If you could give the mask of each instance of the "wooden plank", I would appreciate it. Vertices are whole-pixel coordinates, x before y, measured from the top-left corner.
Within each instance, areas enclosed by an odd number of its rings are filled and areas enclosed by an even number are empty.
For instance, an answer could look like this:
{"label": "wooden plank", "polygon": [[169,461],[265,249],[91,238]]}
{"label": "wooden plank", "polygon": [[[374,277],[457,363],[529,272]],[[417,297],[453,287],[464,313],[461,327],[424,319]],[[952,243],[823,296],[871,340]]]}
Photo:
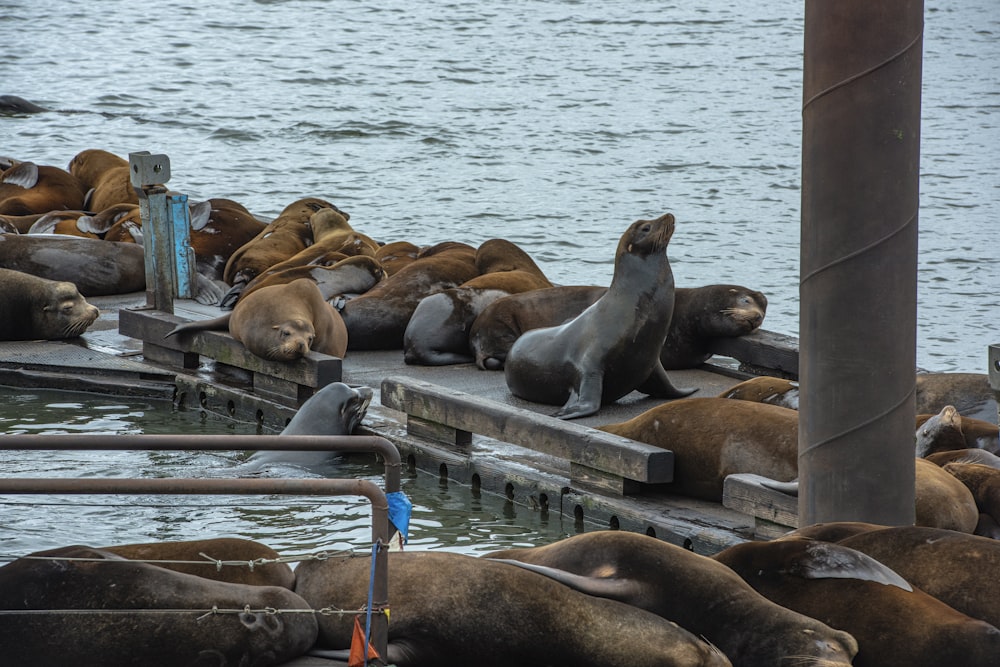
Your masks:
{"label": "wooden plank", "polygon": [[724,479],[723,506],[771,523],[785,527],[785,531],[798,527],[798,498],[765,486],[764,483],[775,481],[758,475],[746,473],[730,475]]}
{"label": "wooden plank", "polygon": [[226,364],[314,388],[342,380],[342,362],[340,358],[309,351],[302,359],[291,362],[279,362],[266,360],[253,354],[226,332],[218,331],[205,331],[165,338],[166,334],[177,325],[190,321],[175,315],[156,310],[124,309],[119,312],[119,333],[144,341],[150,341],[159,347],[186,353],[195,353]]}
{"label": "wooden plank", "polygon": [[799,372],[798,338],[764,330],[759,330],[750,334],[733,338],[717,338],[712,341],[711,347],[712,353],[737,359],[746,366],[762,374],[768,374],[797,379]]}
{"label": "wooden plank", "polygon": [[646,483],[665,483],[673,480],[673,452],[584,426],[484,399],[429,383],[405,378],[386,378],[381,385],[381,404],[420,418],[569,460],[599,471]]}

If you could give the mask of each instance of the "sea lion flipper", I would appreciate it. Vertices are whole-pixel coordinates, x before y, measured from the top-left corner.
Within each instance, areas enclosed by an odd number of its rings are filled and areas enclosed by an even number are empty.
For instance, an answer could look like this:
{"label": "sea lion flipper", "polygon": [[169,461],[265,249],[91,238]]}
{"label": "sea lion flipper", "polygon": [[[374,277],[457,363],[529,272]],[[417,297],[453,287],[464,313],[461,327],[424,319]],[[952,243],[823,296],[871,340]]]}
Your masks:
{"label": "sea lion flipper", "polygon": [[231,313],[212,319],[192,321],[183,323],[176,326],[163,337],[165,338],[182,333],[187,333],[210,330],[228,330]]}
{"label": "sea lion flipper", "polygon": [[661,363],[657,363],[653,371],[647,379],[637,388],[642,392],[655,398],[664,398],[669,399],[682,398],[690,395],[696,392],[698,388],[678,388],[673,385],[668,376]]}
{"label": "sea lion flipper", "polygon": [[607,577],[595,577],[578,574],[553,567],[519,561],[514,559],[490,558],[498,562],[506,563],[535,572],[568,586],[573,589],[593,596],[616,600],[631,604],[641,595],[642,584],[633,579],[627,579]]}
{"label": "sea lion flipper", "polygon": [[580,379],[579,387],[571,389],[570,397],[560,410],[551,415],[561,419],[571,419],[589,416],[598,412],[601,406],[601,402],[603,386],[603,373],[586,373]]}

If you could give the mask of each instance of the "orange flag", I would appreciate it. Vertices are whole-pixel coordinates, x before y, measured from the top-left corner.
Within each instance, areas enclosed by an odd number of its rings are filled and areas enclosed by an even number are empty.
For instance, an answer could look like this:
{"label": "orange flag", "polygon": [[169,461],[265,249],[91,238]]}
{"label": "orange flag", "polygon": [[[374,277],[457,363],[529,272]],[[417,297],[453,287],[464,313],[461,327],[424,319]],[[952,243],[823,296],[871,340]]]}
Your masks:
{"label": "orange flag", "polygon": [[[355,617],[354,628],[348,662],[348,667],[364,667],[366,658],[365,659],[364,647],[366,643],[364,630],[360,622],[360,615]],[[380,659],[380,656],[370,642],[367,645],[367,660]]]}

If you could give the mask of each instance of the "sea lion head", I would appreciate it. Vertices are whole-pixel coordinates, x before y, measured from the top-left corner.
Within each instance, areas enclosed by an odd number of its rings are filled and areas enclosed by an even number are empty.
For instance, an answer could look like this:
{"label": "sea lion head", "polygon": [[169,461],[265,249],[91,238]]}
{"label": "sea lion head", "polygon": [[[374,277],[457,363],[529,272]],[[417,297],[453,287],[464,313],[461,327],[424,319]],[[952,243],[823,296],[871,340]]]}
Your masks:
{"label": "sea lion head", "polygon": [[46,339],[61,339],[79,337],[99,316],[99,309],[86,301],[72,282],[54,282],[49,299],[42,309],[37,331],[44,334]]}
{"label": "sea lion head", "polygon": [[672,213],[667,213],[654,220],[639,220],[633,223],[623,235],[620,240],[616,257],[626,254],[644,257],[665,251],[675,229],[675,219]]}
{"label": "sea lion head", "polygon": [[274,344],[266,350],[265,358],[277,361],[292,361],[300,358],[310,351],[315,337],[315,330],[313,325],[310,321],[302,319],[294,319],[272,326],[275,334]]}

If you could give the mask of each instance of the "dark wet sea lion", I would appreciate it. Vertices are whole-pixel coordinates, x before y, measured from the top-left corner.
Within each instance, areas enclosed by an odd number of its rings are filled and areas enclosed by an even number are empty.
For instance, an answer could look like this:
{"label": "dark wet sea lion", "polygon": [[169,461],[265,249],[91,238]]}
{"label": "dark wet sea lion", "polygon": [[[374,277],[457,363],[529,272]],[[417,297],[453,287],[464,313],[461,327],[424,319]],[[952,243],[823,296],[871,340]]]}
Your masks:
{"label": "dark wet sea lion", "polygon": [[302,278],[286,284],[263,287],[239,302],[231,313],[212,319],[188,322],[173,328],[166,336],[178,335],[210,330],[226,330],[252,353],[262,358],[274,361],[294,361],[310,351],[341,357],[347,352],[347,332],[339,315],[322,297],[316,284],[308,279]]}
{"label": "dark wet sea lion", "polygon": [[620,531],[598,531],[575,536],[541,547],[504,550],[486,554],[491,559],[509,559],[551,568],[543,573],[575,589],[589,594],[618,600],[656,614],[707,640],[724,652],[736,667],[771,667],[788,664],[847,665],[858,649],[853,637],[808,617],[775,604],[754,590],[729,568],[711,559],[645,535]]}
{"label": "dark wet sea lion", "polygon": [[615,401],[641,386],[644,392],[657,398],[679,398],[693,392],[673,387],[658,358],[669,328],[674,302],[674,281],[667,254],[667,247],[675,228],[674,216],[668,213],[654,220],[638,220],[621,236],[615,256],[615,270],[608,292],[576,318],[562,325],[525,332],[512,346],[505,363],[505,380],[513,395],[532,402],[563,406],[553,416],[569,419],[593,415],[602,405]]}
{"label": "dark wet sea lion", "polygon": [[16,95],[5,94],[0,96],[0,115],[6,115],[29,114],[40,113],[49,111],[50,110]]}
{"label": "dark wet sea lion", "polygon": [[840,540],[843,545],[865,553],[891,568],[915,586],[961,612],[1000,627],[1000,597],[996,593],[994,573],[1000,572],[1000,542],[984,537],[929,527],[907,526],[870,531]]}
{"label": "dark wet sea lion", "polygon": [[145,266],[142,246],[125,243],[114,243],[96,239],[59,235],[1,234],[0,239],[0,266],[49,279],[74,283],[85,297],[137,292],[145,289]]}
{"label": "dark wet sea lion", "polygon": [[954,405],[962,417],[971,417],[995,424],[998,419],[998,406],[996,396],[990,387],[988,375],[984,373],[916,373],[916,414],[936,414],[946,405]]}
{"label": "dark wet sea lion", "polygon": [[[675,624],[630,605],[582,594],[550,579],[515,566],[456,553],[407,551],[388,553],[390,618],[387,662],[402,667],[489,667],[571,665],[578,667],[723,667],[731,663],[718,651]],[[370,558],[355,557],[301,563],[296,570],[296,592],[317,608],[331,606],[355,610],[367,598]],[[350,616],[321,616],[318,648],[345,649],[350,645],[353,621]]]}
{"label": "dark wet sea lion", "polygon": [[926,456],[938,452],[969,448],[980,448],[995,454],[1000,453],[1000,427],[990,422],[970,417],[961,416],[954,406],[946,405],[935,415],[918,414],[916,418],[916,451],[918,456]]}
{"label": "dark wet sea lion", "polygon": [[[184,541],[169,541],[115,545],[102,547],[100,549],[130,560],[153,561],[174,561],[151,564],[175,571],[219,581],[248,585],[279,586],[290,590],[294,588],[294,573],[286,562],[269,562],[281,558],[279,553],[260,542],[239,538],[223,537]],[[218,566],[214,561],[238,562],[242,565],[226,564]],[[252,561],[257,561],[252,568],[247,565]]]}
{"label": "dark wet sea lion", "polygon": [[349,332],[349,348],[359,350],[402,349],[405,330],[414,311],[424,297],[457,286],[478,275],[475,260],[476,249],[464,243],[445,242],[424,250],[415,261],[388,277],[363,295],[347,301],[341,313]]}
{"label": "dark wet sea lion", "polygon": [[[301,405],[280,435],[351,435],[363,419],[373,395],[372,389],[364,386],[353,387],[341,382],[333,382],[321,388]],[[256,452],[249,457],[244,468],[257,469],[264,465],[275,463],[288,464],[306,468],[313,468],[323,465],[335,456],[329,452],[315,451],[278,451],[269,450]]]}
{"label": "dark wet sea lion", "polygon": [[[96,562],[20,558],[0,568],[0,608],[7,610],[55,610],[40,614],[5,614],[0,627],[0,646],[4,646],[4,663],[21,667],[140,665],[147,667],[176,667],[180,665],[254,665],[265,667],[282,664],[307,652],[316,640],[317,623],[312,613],[270,613],[266,610],[306,609],[308,604],[294,592],[278,586],[253,586],[220,582],[122,558],[111,553],[77,545],[38,553],[31,556],[93,558]],[[81,613],[62,613],[58,610],[86,610]],[[224,613],[211,613],[216,607]],[[155,610],[189,610],[163,612]]]}
{"label": "dark wet sea lion", "polygon": [[38,165],[32,162],[20,162],[0,173],[0,214],[7,215],[21,216],[63,209],[72,210],[80,210],[85,208],[85,189],[78,179],[67,171],[54,166]]}
{"label": "dark wet sea lion", "polygon": [[0,268],[0,340],[54,340],[78,337],[99,317],[99,310],[87,302],[72,282],[54,281],[13,270]]}
{"label": "dark wet sea lion", "polygon": [[730,547],[717,554],[715,559],[731,568],[759,592],[775,602],[851,634],[857,640],[859,649],[852,664],[858,667],[935,667],[952,664],[966,667],[995,665],[1000,651],[1000,630],[985,622],[966,615],[911,585],[890,568],[863,553],[838,544],[804,539],[749,542]]}
{"label": "dark wet sea lion", "polygon": [[798,412],[772,405],[712,397],[701,397],[668,402],[655,407],[627,421],[599,426],[601,430],[672,450],[675,456],[674,481],[664,487],[672,492],[721,502],[724,477],[736,473],[752,473],[783,482],[797,478],[798,444]]}
{"label": "dark wet sea lion", "polygon": [[874,530],[878,530],[888,527],[883,525],[864,522],[823,522],[801,527],[790,532],[778,539],[787,539],[806,538],[829,542],[838,542],[848,537]]}

